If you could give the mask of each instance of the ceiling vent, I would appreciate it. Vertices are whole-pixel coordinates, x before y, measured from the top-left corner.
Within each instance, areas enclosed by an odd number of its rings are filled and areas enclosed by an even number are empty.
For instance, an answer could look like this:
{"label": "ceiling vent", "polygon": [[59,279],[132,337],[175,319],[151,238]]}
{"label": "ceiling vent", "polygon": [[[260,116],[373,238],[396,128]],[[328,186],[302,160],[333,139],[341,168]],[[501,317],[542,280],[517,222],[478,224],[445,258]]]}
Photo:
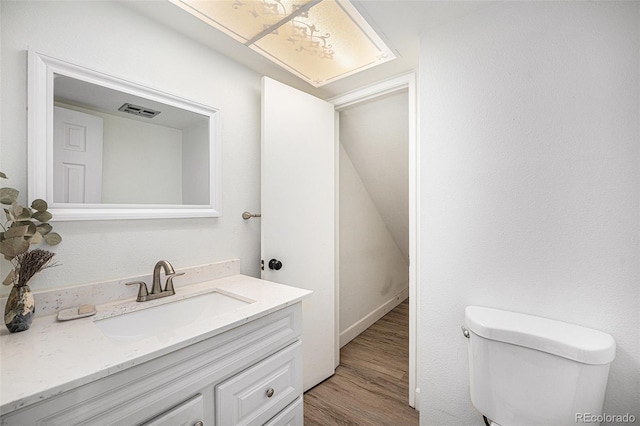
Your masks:
{"label": "ceiling vent", "polygon": [[159,111],[148,108],[128,103],[124,103],[118,110],[131,114],[147,118],[152,118],[161,113]]}

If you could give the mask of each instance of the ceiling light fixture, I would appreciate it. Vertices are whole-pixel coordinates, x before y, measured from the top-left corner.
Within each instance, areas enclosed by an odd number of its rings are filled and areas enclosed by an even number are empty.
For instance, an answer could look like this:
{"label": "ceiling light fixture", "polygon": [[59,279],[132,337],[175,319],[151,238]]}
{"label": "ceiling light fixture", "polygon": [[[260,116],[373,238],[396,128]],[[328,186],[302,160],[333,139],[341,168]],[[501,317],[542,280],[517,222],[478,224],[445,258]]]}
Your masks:
{"label": "ceiling light fixture", "polygon": [[173,3],[252,49],[316,87],[321,86],[396,58],[395,56],[351,3],[345,0],[169,0]]}

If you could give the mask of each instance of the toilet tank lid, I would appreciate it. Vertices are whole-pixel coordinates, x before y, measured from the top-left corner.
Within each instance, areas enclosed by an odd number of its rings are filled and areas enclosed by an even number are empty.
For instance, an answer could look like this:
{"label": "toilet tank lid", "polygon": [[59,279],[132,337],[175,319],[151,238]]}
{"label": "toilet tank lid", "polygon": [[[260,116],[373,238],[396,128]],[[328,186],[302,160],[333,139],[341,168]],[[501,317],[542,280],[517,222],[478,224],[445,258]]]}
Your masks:
{"label": "toilet tank lid", "polygon": [[613,337],[606,333],[585,327],[540,317],[490,308],[474,306],[468,306],[465,310],[466,325],[474,333],[484,338],[522,346],[542,351],[587,364],[608,364],[614,359],[616,346]]}

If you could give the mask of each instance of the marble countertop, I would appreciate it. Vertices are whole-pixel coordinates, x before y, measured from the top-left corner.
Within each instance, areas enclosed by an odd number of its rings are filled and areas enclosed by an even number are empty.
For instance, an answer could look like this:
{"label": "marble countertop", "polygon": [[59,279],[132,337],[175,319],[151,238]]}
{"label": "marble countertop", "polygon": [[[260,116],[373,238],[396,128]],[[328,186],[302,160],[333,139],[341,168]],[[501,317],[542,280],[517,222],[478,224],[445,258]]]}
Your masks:
{"label": "marble countertop", "polygon": [[[192,284],[176,288],[176,295],[151,301],[139,303],[132,299],[121,300],[96,306],[97,315],[69,321],[58,321],[55,314],[36,317],[30,329],[24,332],[10,334],[5,328],[0,334],[0,414],[5,414],[47,398],[134,366],[206,339],[300,301],[312,292],[241,275],[234,275]],[[255,302],[207,319],[199,320],[175,330],[163,330],[162,335],[156,335],[132,341],[123,341],[106,336],[93,321],[115,315],[151,307],[213,290],[234,294]]]}

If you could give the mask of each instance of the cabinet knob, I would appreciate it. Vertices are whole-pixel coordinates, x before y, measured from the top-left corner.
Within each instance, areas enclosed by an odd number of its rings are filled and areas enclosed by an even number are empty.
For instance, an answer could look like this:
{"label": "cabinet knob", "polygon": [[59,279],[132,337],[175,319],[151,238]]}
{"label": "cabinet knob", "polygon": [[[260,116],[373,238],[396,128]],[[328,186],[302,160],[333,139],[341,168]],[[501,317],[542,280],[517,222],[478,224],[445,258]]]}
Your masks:
{"label": "cabinet knob", "polygon": [[275,394],[275,390],[273,388],[269,388],[266,393],[266,395],[269,399],[270,398]]}
{"label": "cabinet knob", "polygon": [[276,271],[281,269],[283,265],[282,266],[282,262],[276,259],[271,259],[268,264],[268,265],[271,270],[276,270]]}
{"label": "cabinet knob", "polygon": [[204,423],[201,421],[197,421],[197,422],[192,425],[194,426],[204,426]]}

